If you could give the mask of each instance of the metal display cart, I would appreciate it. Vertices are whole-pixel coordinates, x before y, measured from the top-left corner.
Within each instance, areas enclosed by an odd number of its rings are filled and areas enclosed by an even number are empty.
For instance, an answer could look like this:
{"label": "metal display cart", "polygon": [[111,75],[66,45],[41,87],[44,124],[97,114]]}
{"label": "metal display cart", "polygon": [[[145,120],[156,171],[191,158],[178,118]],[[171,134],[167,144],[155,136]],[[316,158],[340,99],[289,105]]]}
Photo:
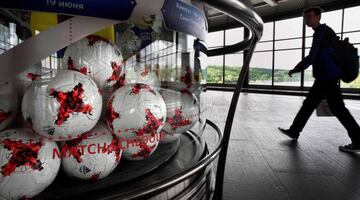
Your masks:
{"label": "metal display cart", "polygon": [[[242,23],[249,33],[244,40],[232,45],[217,49],[208,50],[203,46],[189,53],[191,62],[197,63],[200,51],[209,57],[241,51],[245,51],[244,65],[241,70],[231,102],[224,130],[220,129],[211,119],[205,119],[200,115],[199,119],[193,128],[183,133],[178,137],[167,143],[160,143],[155,153],[148,158],[140,162],[124,161],[106,178],[95,182],[89,182],[72,179],[60,171],[55,180],[49,187],[32,199],[150,199],[222,199],[222,190],[227,152],[232,124],[241,89],[249,69],[249,64],[256,45],[262,36],[263,24],[262,20],[254,11],[247,1],[243,0],[199,0],[199,2],[220,11]],[[184,42],[179,42],[182,38],[186,38],[186,34],[176,33],[169,36],[174,43],[170,48],[175,48],[177,60],[188,55],[180,51],[191,48]],[[105,26],[118,23],[116,21],[104,22],[100,20],[96,25],[89,25],[89,31],[98,29],[101,23]],[[198,90],[194,92],[201,102],[201,92],[206,90],[206,84],[201,83]],[[215,134],[216,141],[207,141],[203,134],[210,134],[209,132]],[[0,56],[0,62],[13,63],[5,56]],[[59,50],[61,44],[43,51],[48,51]],[[13,72],[1,71],[6,74],[19,73],[20,68]],[[215,172],[213,166],[218,158],[217,169]],[[16,49],[7,54],[18,55]],[[144,59],[140,56],[136,56],[135,62]],[[76,24],[80,17],[74,19],[71,23]],[[166,85],[166,81],[161,80],[160,86]],[[35,38],[30,45],[34,45],[38,42]],[[43,55],[33,56],[34,61]],[[65,24],[57,30],[70,26]],[[183,44],[179,53],[179,43]],[[72,31],[76,34],[76,29]],[[53,33],[58,31],[53,29]],[[209,146],[209,142],[214,143]]]}

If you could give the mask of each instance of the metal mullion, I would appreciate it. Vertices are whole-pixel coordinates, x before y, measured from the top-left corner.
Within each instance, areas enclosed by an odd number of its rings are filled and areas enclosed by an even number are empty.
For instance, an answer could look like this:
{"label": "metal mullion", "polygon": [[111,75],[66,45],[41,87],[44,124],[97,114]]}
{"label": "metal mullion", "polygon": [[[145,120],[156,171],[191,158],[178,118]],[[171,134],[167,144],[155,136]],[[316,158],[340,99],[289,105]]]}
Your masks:
{"label": "metal mullion", "polygon": [[[223,61],[223,79],[222,83],[225,84],[225,55],[224,54],[222,55]],[[225,42],[226,38],[225,30],[223,30],[223,46],[222,44],[223,48],[225,46]]]}
{"label": "metal mullion", "polygon": [[272,57],[272,81],[271,86],[274,87],[274,79],[275,63],[275,27],[276,29],[275,21],[273,21],[273,42]]}
{"label": "metal mullion", "polygon": [[341,40],[343,40],[344,28],[344,21],[345,9],[342,9],[342,17],[341,32]]}

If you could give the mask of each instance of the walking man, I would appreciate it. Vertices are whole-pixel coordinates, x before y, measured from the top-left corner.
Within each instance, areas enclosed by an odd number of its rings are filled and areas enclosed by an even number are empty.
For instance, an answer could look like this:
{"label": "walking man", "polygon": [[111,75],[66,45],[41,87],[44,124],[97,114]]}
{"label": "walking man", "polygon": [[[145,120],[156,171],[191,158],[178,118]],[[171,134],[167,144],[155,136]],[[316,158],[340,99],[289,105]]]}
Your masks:
{"label": "walking man", "polygon": [[290,77],[295,73],[300,72],[306,69],[311,65],[313,66],[313,75],[315,79],[314,83],[289,129],[278,128],[282,133],[295,140],[297,140],[306,123],[315,109],[322,99],[326,98],[330,109],[333,113],[346,129],[350,138],[353,143],[347,145],[339,146],[339,150],[347,152],[360,152],[360,128],[356,121],[345,106],[343,101],[339,82],[340,70],[336,65],[330,55],[330,50],[336,40],[336,34],[329,26],[320,23],[322,10],[318,7],[313,7],[305,10],[303,15],[305,24],[314,30],[312,46],[309,53],[301,62],[296,65],[294,69],[290,70],[288,74]]}

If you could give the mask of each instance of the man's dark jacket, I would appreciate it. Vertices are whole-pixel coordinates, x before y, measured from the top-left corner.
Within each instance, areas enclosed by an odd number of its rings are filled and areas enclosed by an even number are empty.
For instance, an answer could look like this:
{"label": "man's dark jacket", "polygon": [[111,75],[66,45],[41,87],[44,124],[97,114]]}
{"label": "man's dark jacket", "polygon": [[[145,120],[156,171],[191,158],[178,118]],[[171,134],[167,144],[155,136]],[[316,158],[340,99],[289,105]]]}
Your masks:
{"label": "man's dark jacket", "polygon": [[332,54],[334,53],[334,45],[338,38],[335,33],[330,27],[325,24],[319,24],[314,30],[312,45],[308,56],[307,56],[299,63],[298,63],[294,69],[294,72],[298,72],[302,71],[306,69],[311,65],[313,66],[313,75],[315,79],[320,80],[334,80],[339,79],[340,69],[336,65],[333,58]]}

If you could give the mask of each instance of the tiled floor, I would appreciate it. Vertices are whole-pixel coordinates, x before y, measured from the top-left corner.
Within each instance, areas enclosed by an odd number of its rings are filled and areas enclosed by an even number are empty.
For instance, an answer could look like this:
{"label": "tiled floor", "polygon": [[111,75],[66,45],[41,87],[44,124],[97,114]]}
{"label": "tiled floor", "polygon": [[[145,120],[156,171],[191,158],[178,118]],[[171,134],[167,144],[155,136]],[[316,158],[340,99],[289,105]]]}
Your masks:
{"label": "tiled floor", "polygon": [[[338,146],[350,142],[346,131],[335,117],[317,117],[314,112],[302,133],[297,143],[291,141],[277,131],[277,126],[288,128],[301,105],[304,97],[257,94],[241,94],[233,126],[227,161],[224,186],[224,200],[236,199],[253,200],[280,200],[284,199],[301,200],[342,200],[349,199],[360,200],[360,154],[348,154],[338,151]],[[218,124],[223,129],[232,95],[230,92],[207,91],[203,100],[207,107],[206,116]],[[360,124],[360,100],[345,100],[346,105]]]}

